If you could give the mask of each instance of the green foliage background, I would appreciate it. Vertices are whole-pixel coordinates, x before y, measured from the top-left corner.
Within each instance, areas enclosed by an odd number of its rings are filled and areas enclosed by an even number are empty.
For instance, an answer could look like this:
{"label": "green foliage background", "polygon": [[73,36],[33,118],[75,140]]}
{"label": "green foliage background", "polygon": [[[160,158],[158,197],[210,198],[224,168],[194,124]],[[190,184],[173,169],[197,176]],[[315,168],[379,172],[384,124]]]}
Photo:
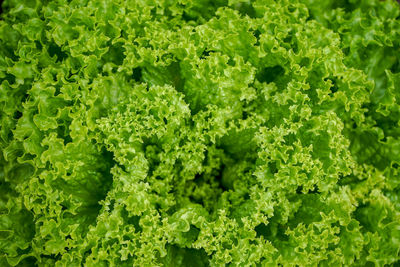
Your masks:
{"label": "green foliage background", "polygon": [[54,0],[5,0],[0,24],[0,266],[312,266],[398,266],[400,245],[400,7],[396,1],[360,0],[215,0]]}

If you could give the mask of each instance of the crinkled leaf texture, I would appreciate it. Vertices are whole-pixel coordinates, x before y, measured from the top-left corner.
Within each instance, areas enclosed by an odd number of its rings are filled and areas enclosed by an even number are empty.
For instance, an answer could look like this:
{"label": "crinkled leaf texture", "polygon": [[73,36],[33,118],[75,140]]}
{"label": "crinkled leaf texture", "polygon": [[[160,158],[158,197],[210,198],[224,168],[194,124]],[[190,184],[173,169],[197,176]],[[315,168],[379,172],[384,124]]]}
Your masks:
{"label": "crinkled leaf texture", "polygon": [[139,0],[4,0],[0,27],[0,266],[342,266],[399,266],[400,260],[400,8],[396,1],[360,0],[215,0]]}

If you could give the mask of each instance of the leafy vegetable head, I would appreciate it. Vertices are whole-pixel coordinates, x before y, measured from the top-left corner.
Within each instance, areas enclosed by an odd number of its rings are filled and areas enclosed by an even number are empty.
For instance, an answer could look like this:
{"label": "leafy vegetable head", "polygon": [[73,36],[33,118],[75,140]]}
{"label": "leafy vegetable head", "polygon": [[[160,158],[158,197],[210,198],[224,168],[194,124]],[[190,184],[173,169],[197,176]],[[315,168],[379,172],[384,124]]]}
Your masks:
{"label": "leafy vegetable head", "polygon": [[400,260],[400,63],[400,9],[397,1],[239,0],[164,1],[80,0],[65,1],[5,0],[0,23],[0,265],[5,266],[220,266],[340,266],[397,265]]}

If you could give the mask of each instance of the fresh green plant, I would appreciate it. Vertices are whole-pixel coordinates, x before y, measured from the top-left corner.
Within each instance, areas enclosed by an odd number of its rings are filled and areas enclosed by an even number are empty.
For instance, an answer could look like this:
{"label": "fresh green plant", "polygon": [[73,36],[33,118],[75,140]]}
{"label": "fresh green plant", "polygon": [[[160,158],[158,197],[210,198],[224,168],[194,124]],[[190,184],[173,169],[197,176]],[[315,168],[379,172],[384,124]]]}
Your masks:
{"label": "fresh green plant", "polygon": [[0,27],[0,266],[342,266],[399,266],[400,257],[400,5],[392,0],[91,0],[4,0]]}

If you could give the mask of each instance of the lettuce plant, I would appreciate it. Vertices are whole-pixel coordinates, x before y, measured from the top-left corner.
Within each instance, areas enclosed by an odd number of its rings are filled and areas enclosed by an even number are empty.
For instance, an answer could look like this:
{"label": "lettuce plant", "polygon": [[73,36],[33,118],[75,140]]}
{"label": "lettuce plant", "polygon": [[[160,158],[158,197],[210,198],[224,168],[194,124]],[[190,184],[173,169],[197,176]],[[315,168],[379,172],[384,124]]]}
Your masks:
{"label": "lettuce plant", "polygon": [[0,27],[0,266],[375,266],[398,266],[400,261],[400,5],[393,0],[113,0],[4,0]]}

